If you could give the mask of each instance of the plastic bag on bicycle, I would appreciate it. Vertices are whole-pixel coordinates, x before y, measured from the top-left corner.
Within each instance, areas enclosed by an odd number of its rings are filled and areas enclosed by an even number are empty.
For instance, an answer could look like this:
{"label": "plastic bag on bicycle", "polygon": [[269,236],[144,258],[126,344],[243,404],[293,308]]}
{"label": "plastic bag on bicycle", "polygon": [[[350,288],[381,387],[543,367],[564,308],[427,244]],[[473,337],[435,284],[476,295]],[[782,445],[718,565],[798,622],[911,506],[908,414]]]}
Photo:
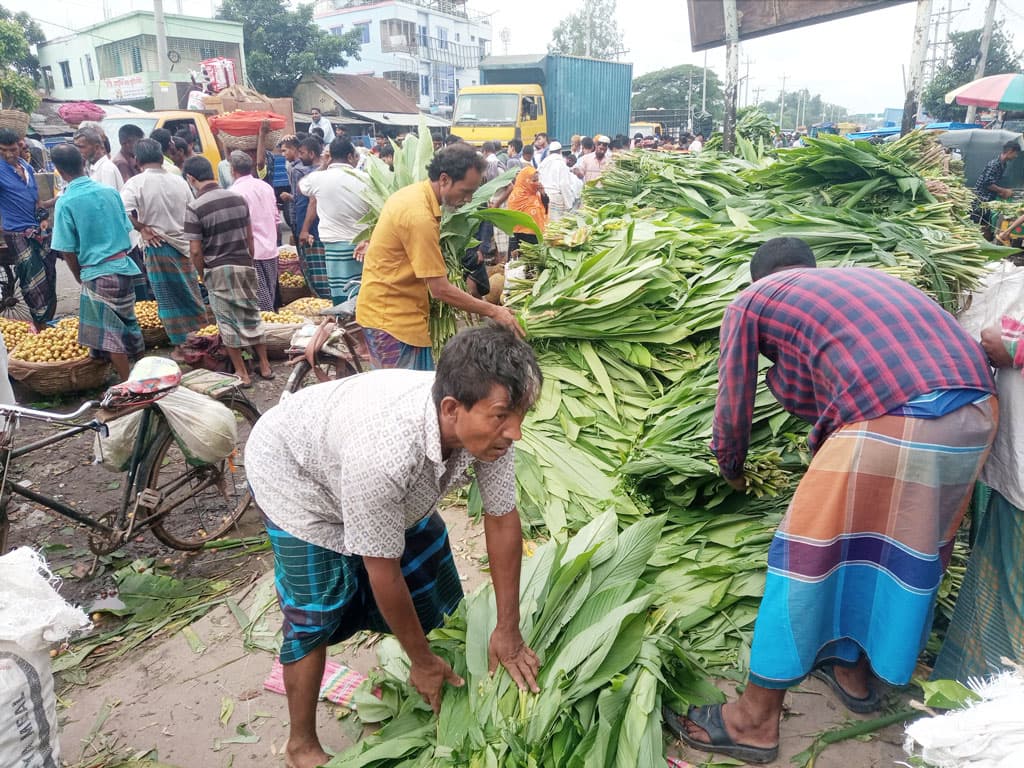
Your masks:
{"label": "plastic bag on bicycle", "polygon": [[[226,458],[234,452],[238,438],[235,417],[231,410],[216,400],[185,388],[180,388],[157,400],[156,405],[166,419],[178,445],[189,463],[194,465],[213,464]],[[122,472],[128,469],[143,412],[136,412],[109,423],[109,436],[104,438],[97,434],[94,443],[95,462],[112,471]]]}

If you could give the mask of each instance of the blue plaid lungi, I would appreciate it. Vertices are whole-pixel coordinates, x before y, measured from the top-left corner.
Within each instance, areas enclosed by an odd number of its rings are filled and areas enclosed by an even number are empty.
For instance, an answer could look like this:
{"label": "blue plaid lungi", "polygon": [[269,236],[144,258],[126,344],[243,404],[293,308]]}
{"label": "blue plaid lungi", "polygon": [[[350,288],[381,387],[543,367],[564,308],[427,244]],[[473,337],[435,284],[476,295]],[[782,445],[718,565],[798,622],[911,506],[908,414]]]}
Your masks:
{"label": "blue plaid lungi", "polygon": [[206,310],[200,291],[197,273],[189,258],[167,244],[156,247],[147,246],[144,251],[144,259],[147,275],[158,305],[158,314],[172,344],[176,346],[184,343],[189,333],[196,331],[206,325]]}
{"label": "blue plaid lungi", "polygon": [[358,294],[363,264],[354,258],[355,246],[349,242],[330,242],[324,244],[325,264],[331,298],[335,307]]}
{"label": "blue plaid lungi", "polygon": [[[363,559],[359,556],[348,556],[304,541],[284,531],[264,517],[274,555],[276,588],[284,619],[282,629],[283,638],[280,656],[282,664],[297,662],[319,646],[339,643],[362,630],[391,632],[375,603]],[[427,632],[442,625],[445,616],[451,614],[463,597],[461,582],[454,563],[446,527],[440,515],[436,512],[425,517],[405,533],[405,550],[401,558],[401,568],[423,630]]]}

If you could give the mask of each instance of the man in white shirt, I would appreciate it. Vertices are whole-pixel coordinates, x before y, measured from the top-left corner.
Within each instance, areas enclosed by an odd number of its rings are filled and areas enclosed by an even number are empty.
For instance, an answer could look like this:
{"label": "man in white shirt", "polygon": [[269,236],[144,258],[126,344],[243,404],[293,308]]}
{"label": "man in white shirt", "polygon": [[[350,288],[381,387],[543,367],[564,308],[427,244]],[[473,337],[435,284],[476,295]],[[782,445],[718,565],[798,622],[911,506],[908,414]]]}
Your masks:
{"label": "man in white shirt", "polygon": [[329,142],[333,140],[335,133],[332,124],[328,118],[322,116],[320,110],[314,107],[310,111],[311,116],[310,129],[315,128],[319,128],[323,133],[324,141]]}
{"label": "man in white shirt", "polygon": [[514,442],[521,437],[521,422],[539,395],[542,377],[532,349],[507,329],[491,325],[467,329],[454,336],[441,354],[436,371],[380,370],[303,389],[263,415],[246,444],[246,468],[257,506],[263,511],[275,560],[276,585],[283,615],[281,658],[290,719],[285,761],[293,768],[313,768],[329,761],[316,733],[316,704],[328,647],[366,629],[394,634],[411,662],[409,681],[436,712],[440,710],[444,685],[464,685],[448,663],[432,652],[425,634],[442,623],[462,600],[462,589],[438,503],[451,489],[466,485],[472,468],[483,503],[484,528],[496,606],[496,625],[490,637],[488,664],[493,673],[501,663],[520,689],[536,692],[539,661],[520,633],[519,585],[522,554],[521,524],[515,504]]}
{"label": "man in white shirt", "polygon": [[539,166],[538,173],[541,184],[549,199],[549,207],[548,214],[550,222],[557,221],[569,211],[573,206],[575,196],[572,181],[572,173],[569,169],[562,154],[562,148],[560,143],[556,141],[549,145],[549,153],[547,157]]}
{"label": "man in white shirt", "polygon": [[690,144],[688,149],[690,154],[694,155],[698,154],[702,151],[703,147],[703,134],[698,133]]}
{"label": "man in white shirt", "polygon": [[120,192],[124,185],[124,181],[120,172],[108,156],[103,135],[94,127],[81,128],[75,133],[73,141],[87,164],[89,177],[96,182]]}
{"label": "man in white shirt", "polygon": [[330,164],[324,169],[310,174],[300,181],[299,190],[310,199],[300,235],[302,244],[312,244],[313,238],[309,229],[319,216],[318,228],[320,239],[324,246],[326,265],[332,300],[337,305],[357,295],[362,271],[362,261],[355,258],[355,240],[365,227],[359,222],[370,208],[362,196],[368,177],[355,169],[360,159],[349,139],[335,138],[329,146]]}
{"label": "man in white shirt", "polygon": [[609,151],[610,139],[606,136],[600,134],[594,137],[594,152],[584,155],[579,161],[577,165],[581,170],[584,182],[589,182],[600,178],[603,172],[612,161],[612,157]]}

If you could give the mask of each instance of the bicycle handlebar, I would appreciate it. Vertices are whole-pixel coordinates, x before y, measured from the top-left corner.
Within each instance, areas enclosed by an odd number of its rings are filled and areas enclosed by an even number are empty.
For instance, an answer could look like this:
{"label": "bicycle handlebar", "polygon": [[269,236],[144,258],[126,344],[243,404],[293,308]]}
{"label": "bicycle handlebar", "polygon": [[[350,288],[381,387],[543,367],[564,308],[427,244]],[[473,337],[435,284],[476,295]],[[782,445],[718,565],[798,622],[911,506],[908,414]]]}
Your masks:
{"label": "bicycle handlebar", "polygon": [[5,404],[0,404],[0,417],[7,416],[20,416],[46,422],[71,422],[100,405],[97,401],[86,401],[77,410],[71,413],[63,414],[26,408],[17,405]]}

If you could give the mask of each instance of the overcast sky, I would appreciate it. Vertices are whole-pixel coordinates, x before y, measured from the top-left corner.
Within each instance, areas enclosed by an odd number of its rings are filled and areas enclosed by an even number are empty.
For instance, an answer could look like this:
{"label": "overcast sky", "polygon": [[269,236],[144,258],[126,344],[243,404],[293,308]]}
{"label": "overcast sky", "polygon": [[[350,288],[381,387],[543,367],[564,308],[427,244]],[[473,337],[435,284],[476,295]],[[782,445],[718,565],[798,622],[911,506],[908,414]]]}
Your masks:
{"label": "overcast sky", "polygon": [[[854,112],[879,112],[887,107],[902,107],[904,98],[903,71],[909,62],[916,3],[908,2],[899,6],[745,42],[741,47],[741,77],[749,70],[749,83],[741,86],[740,103],[754,103],[758,87],[761,99],[776,100],[785,74],[787,92],[804,88]],[[705,53],[691,53],[685,0],[650,3],[619,0],[617,18],[628,52],[622,59],[633,62],[635,75],[684,63],[703,64]],[[511,36],[509,54],[544,52],[559,19],[576,9],[580,3],[545,0],[469,0],[470,11],[491,15],[494,36],[493,53],[504,53],[499,31],[508,27]],[[98,20],[97,10],[105,3],[115,15],[132,9],[151,8],[150,0],[53,0],[0,0],[8,8],[28,11],[44,23],[48,37],[55,37]],[[963,10],[952,17],[952,30],[982,27],[987,0],[934,0],[934,13],[950,7]],[[1024,30],[1024,0],[999,0],[996,17],[1009,30]],[[213,0],[165,0],[165,12],[174,13],[180,4],[185,13],[210,16]],[[725,78],[725,48],[707,52],[707,64]],[[1024,48],[1024,31],[1015,35],[1016,49]]]}

